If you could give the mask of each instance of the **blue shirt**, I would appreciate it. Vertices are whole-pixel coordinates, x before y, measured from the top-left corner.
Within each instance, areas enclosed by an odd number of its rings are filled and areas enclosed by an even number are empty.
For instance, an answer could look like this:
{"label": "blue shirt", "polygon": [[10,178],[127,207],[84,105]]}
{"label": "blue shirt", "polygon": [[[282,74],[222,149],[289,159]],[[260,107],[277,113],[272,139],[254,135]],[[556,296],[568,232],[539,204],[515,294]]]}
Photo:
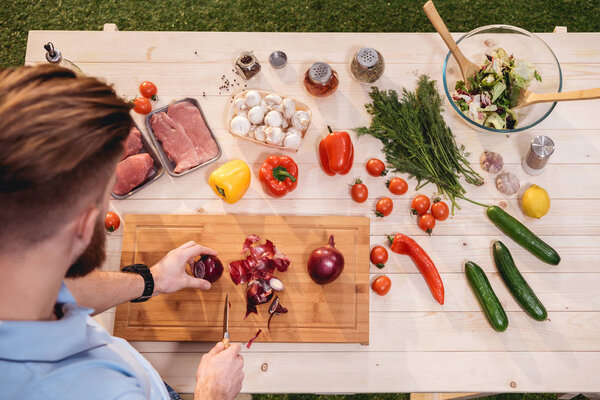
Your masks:
{"label": "blue shirt", "polygon": [[94,310],[78,306],[63,282],[57,301],[63,305],[64,316],[58,321],[0,321],[0,399],[52,400],[57,399],[148,400],[169,399],[169,395],[159,375],[149,362],[123,339],[113,337],[88,315]]}

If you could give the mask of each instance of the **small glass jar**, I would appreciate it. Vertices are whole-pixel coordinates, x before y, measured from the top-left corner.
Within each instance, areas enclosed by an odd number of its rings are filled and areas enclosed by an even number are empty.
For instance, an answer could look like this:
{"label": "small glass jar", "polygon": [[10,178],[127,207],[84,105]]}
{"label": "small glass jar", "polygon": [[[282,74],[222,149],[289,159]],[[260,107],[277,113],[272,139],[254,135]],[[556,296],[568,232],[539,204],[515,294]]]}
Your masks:
{"label": "small glass jar", "polygon": [[305,72],[304,85],[308,93],[316,97],[326,97],[332,94],[337,90],[339,83],[338,74],[326,63],[319,62],[315,63]]}
{"label": "small glass jar", "polygon": [[239,74],[247,80],[254,76],[260,71],[261,67],[257,59],[252,52],[246,51],[242,52],[236,61],[235,68]]}
{"label": "small glass jar", "polygon": [[385,67],[383,56],[376,50],[372,48],[363,48],[355,53],[350,65],[351,73],[354,79],[362,83],[372,83],[378,80],[383,74]]}

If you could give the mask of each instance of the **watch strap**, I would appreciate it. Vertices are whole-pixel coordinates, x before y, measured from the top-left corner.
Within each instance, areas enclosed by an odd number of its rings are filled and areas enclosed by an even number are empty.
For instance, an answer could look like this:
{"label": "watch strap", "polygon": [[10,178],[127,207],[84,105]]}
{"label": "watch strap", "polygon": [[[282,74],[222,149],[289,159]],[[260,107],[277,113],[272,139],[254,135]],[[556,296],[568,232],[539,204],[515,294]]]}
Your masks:
{"label": "watch strap", "polygon": [[144,290],[143,294],[139,298],[131,300],[131,302],[144,302],[151,298],[154,291],[154,280],[151,272],[148,266],[143,264],[134,264],[126,266],[122,270],[123,272],[136,273],[142,276],[144,280]]}

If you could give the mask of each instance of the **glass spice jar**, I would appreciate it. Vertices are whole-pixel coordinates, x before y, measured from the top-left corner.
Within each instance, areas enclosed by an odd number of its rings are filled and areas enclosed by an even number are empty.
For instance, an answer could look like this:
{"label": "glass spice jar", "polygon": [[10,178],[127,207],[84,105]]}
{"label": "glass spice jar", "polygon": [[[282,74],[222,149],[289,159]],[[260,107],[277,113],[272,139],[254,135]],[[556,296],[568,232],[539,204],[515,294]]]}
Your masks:
{"label": "glass spice jar", "polygon": [[372,83],[378,80],[383,74],[385,67],[383,56],[376,50],[372,48],[363,48],[355,53],[350,65],[351,73],[354,79],[362,83]]}
{"label": "glass spice jar", "polygon": [[242,52],[236,61],[235,68],[240,75],[241,75],[247,80],[254,76],[260,71],[261,67],[257,59],[252,52],[246,51]]}
{"label": "glass spice jar", "polygon": [[327,63],[321,62],[315,63],[305,72],[304,85],[308,93],[316,97],[326,97],[332,94],[336,91],[339,84],[339,80],[336,71],[331,68]]}

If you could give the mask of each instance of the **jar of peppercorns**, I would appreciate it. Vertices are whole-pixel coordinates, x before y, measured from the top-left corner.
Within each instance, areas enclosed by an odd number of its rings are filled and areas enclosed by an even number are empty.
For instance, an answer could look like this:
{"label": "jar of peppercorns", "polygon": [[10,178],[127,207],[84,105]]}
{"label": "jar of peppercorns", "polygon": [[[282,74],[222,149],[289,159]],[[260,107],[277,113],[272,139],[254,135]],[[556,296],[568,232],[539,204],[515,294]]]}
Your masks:
{"label": "jar of peppercorns", "polygon": [[336,71],[331,68],[327,63],[321,62],[315,63],[305,72],[304,85],[308,93],[316,97],[326,97],[332,94],[336,91],[339,84],[339,80]]}

